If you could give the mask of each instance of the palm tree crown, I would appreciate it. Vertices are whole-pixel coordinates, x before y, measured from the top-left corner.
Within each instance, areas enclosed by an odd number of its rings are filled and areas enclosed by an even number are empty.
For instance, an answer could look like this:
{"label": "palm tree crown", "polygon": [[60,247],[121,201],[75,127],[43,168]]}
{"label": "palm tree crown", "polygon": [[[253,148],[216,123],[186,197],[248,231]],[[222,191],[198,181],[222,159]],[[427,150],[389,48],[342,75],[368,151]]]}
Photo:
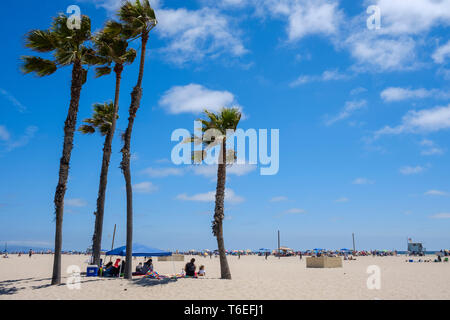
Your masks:
{"label": "palm tree crown", "polygon": [[108,21],[105,27],[102,31],[95,35],[94,39],[94,43],[99,64],[105,65],[96,68],[96,76],[99,77],[112,73],[111,64],[114,63],[118,65],[124,65],[133,63],[137,55],[136,49],[128,49],[128,37],[125,35],[123,27],[120,23],[113,21]]}
{"label": "palm tree crown", "polygon": [[[81,65],[86,64],[96,64],[97,62],[93,49],[86,46],[86,42],[91,39],[91,22],[89,17],[84,15],[81,18],[80,29],[69,29],[67,25],[68,16],[61,14],[54,18],[51,27],[47,30],[32,30],[27,33],[25,46],[37,52],[44,53],[52,53],[54,59],[50,60],[34,56],[21,56],[22,62],[21,69],[23,73],[34,73],[40,77],[51,75],[60,67],[70,65],[76,62]],[[83,80],[86,80],[87,71],[83,69]]]}
{"label": "palm tree crown", "polygon": [[[187,141],[199,145],[197,144],[202,144],[205,150],[198,151],[194,151],[193,158],[194,163],[202,162],[206,157],[206,150],[218,145],[226,138],[227,133],[232,132],[236,130],[242,116],[242,114],[238,108],[232,107],[234,108],[222,108],[218,113],[214,113],[207,110],[203,111],[207,119],[197,119],[202,123],[201,131],[203,135],[208,134],[212,135],[208,139],[204,139],[204,136],[199,137],[199,136],[194,135]],[[229,164],[233,163],[236,158],[234,150],[227,150],[226,163]],[[222,157],[221,156],[219,160],[220,162]]]}
{"label": "palm tree crown", "polygon": [[129,38],[136,38],[143,35],[148,35],[151,30],[158,24],[155,13],[150,4],[148,0],[142,0],[142,4],[140,0],[135,0],[135,2],[130,1],[126,1],[119,10],[118,13],[119,19],[125,23],[123,31]]}
{"label": "palm tree crown", "polygon": [[[84,134],[92,134],[97,131],[103,136],[107,135],[110,132],[115,111],[114,104],[111,102],[107,102],[103,103],[97,103],[93,105],[94,112],[92,118],[88,118],[83,121],[84,123],[78,130]],[[118,119],[118,116],[115,117]]]}

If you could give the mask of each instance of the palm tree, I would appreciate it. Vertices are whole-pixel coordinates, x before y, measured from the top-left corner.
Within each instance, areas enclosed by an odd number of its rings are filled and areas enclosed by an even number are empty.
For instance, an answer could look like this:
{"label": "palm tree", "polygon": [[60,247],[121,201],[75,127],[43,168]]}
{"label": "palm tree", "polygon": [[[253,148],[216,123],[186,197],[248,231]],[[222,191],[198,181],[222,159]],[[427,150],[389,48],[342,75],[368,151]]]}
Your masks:
{"label": "palm tree", "polygon": [[206,150],[216,146],[220,146],[215,203],[214,219],[212,222],[212,231],[217,240],[219,253],[222,279],[231,279],[231,274],[227,260],[224,242],[223,231],[224,209],[224,205],[226,178],[226,165],[234,163],[235,157],[235,150],[227,150],[226,145],[227,133],[231,133],[235,131],[241,118],[241,112],[236,108],[224,108],[217,114],[205,110],[206,119],[200,119],[202,126],[201,130],[204,137],[194,137],[188,140],[197,144],[202,143],[205,149],[199,153],[194,152],[194,162],[201,162],[206,156]]}
{"label": "palm tree", "polygon": [[129,110],[128,126],[123,136],[124,144],[122,150],[122,156],[121,167],[124,177],[126,185],[127,205],[127,225],[126,248],[126,261],[125,278],[132,279],[132,246],[133,224],[132,189],[130,166],[130,159],[131,137],[135,117],[140,105],[142,94],[142,83],[144,71],[146,48],[150,31],[156,26],[157,22],[154,10],[152,9],[148,0],[136,0],[134,3],[130,1],[126,1],[123,6],[119,9],[118,15],[124,26],[124,30],[127,31],[130,38],[141,38],[141,53],[138,80],[131,94],[131,102]]}
{"label": "palm tree", "polygon": [[88,47],[87,43],[91,38],[91,23],[89,17],[82,15],[79,28],[69,28],[67,23],[68,18],[64,13],[56,17],[48,30],[33,30],[27,33],[25,46],[39,53],[52,53],[52,60],[34,56],[22,56],[21,71],[26,74],[33,73],[40,77],[51,75],[59,68],[72,65],[71,97],[67,117],[64,128],[64,139],[62,156],[60,160],[59,179],[54,198],[56,227],[53,271],[51,284],[56,285],[61,283],[61,265],[62,231],[64,200],[67,184],[71,154],[73,146],[73,138],[76,125],[81,89],[87,78],[87,70],[82,66],[96,63],[94,50]]}
{"label": "palm tree", "polygon": [[[111,110],[106,108],[106,104],[102,105],[94,105],[95,112],[93,118],[87,120],[92,120],[89,125],[85,125],[80,129],[84,133],[94,133],[96,126],[102,135],[106,136],[103,151],[103,156],[97,202],[94,232],[92,242],[94,265],[100,265],[100,256],[104,214],[105,198],[109,166],[111,155],[112,142],[115,133],[117,116],[119,107],[119,103],[121,76],[125,64],[131,64],[134,60],[137,54],[134,49],[128,49],[128,42],[122,31],[121,24],[110,20],[106,25],[105,29],[96,35],[94,40],[97,57],[103,66],[96,68],[96,76],[100,77],[111,73],[111,66],[114,62],[114,70],[116,77],[114,105]],[[106,111],[111,111],[112,115],[105,113]]]}

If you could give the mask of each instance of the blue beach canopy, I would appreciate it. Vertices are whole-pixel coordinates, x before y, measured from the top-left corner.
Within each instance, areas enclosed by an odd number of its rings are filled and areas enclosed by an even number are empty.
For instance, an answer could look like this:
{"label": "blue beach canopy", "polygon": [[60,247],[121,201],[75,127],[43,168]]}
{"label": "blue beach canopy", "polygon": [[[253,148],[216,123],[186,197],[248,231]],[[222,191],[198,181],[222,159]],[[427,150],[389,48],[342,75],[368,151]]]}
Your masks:
{"label": "blue beach canopy", "polygon": [[262,252],[269,252],[272,250],[270,249],[265,248],[261,248],[257,251]]}
{"label": "blue beach canopy", "polygon": [[[150,247],[140,244],[134,243],[132,246],[132,256],[144,257],[159,256],[170,256],[173,254],[170,252],[164,251],[159,249]],[[121,246],[123,247],[116,248],[110,251],[106,252],[106,255],[125,256],[126,256],[126,246]]]}

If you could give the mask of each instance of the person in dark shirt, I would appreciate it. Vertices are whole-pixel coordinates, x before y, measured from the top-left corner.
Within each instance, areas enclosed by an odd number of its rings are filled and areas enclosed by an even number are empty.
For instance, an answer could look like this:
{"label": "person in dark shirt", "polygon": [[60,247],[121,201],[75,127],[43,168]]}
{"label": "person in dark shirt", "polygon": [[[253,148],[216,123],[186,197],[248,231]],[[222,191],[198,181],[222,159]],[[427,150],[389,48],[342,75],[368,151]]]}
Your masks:
{"label": "person in dark shirt", "polygon": [[193,257],[190,262],[186,264],[185,269],[186,275],[189,276],[193,277],[195,276],[195,272],[196,268],[195,263],[194,265],[195,260]]}

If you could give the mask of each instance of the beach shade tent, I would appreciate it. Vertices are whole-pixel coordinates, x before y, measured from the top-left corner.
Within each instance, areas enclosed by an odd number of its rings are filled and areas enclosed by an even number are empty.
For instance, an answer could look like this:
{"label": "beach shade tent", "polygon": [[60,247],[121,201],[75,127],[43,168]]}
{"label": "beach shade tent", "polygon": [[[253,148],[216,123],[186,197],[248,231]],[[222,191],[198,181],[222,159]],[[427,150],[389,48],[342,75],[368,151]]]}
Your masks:
{"label": "beach shade tent", "polygon": [[[140,244],[134,243],[132,246],[132,256],[141,257],[154,257],[167,256],[171,256],[172,254],[171,252],[165,251],[155,248],[150,247]],[[106,255],[115,256],[126,256],[126,246],[121,246],[123,247],[116,248],[110,251],[106,252]]]}
{"label": "beach shade tent", "polygon": [[341,251],[348,252],[353,251],[351,249],[343,248],[339,250]]}
{"label": "beach shade tent", "polygon": [[271,252],[271,249],[263,248],[261,248],[257,251],[262,252]]}

